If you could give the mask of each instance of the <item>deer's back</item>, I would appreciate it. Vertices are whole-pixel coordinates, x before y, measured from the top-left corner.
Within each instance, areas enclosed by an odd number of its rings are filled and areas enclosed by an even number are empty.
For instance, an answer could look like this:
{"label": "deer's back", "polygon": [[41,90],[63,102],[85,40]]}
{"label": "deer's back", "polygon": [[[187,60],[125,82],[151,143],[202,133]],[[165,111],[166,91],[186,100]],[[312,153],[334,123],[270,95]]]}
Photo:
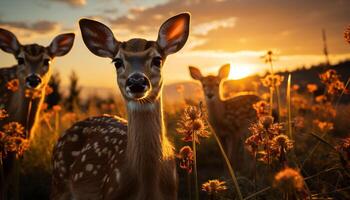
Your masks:
{"label": "deer's back", "polygon": [[253,104],[260,100],[260,99],[257,95],[251,94],[241,94],[243,95],[238,95],[226,100],[225,101],[225,111],[224,109],[225,115],[224,122],[228,127],[232,127],[230,128],[236,130],[243,129],[241,128],[246,129],[248,125],[256,120],[256,113],[254,109],[253,108]]}
{"label": "deer's back", "polygon": [[[53,153],[53,199],[58,195],[65,191],[59,191],[63,188],[72,188],[75,199],[86,199],[91,198],[96,199],[100,199],[103,193],[107,194],[108,190],[112,190],[118,185],[118,181],[120,174],[120,169],[123,163],[127,139],[127,124],[125,120],[117,117],[104,115],[100,117],[92,117],[74,124],[58,141]],[[106,185],[113,185],[114,188],[107,188]]]}

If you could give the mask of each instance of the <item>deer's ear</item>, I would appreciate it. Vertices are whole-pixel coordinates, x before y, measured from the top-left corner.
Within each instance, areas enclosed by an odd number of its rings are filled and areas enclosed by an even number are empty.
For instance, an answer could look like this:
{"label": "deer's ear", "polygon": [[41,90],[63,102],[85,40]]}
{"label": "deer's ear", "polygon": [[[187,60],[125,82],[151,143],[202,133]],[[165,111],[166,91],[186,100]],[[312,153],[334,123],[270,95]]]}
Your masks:
{"label": "deer's ear", "polygon": [[20,48],[20,44],[17,39],[15,35],[9,31],[8,31],[4,29],[0,28],[0,47],[3,51],[14,54],[18,53],[18,52]]}
{"label": "deer's ear", "polygon": [[220,67],[218,76],[222,79],[226,79],[229,75],[230,71],[230,64],[226,64]]}
{"label": "deer's ear", "polygon": [[81,19],[79,22],[83,40],[88,49],[94,54],[101,57],[108,57],[112,59],[113,59],[118,50],[119,42],[115,39],[113,34],[111,30],[105,25],[99,22],[93,20],[85,19]]}
{"label": "deer's ear", "polygon": [[74,33],[68,33],[66,34],[61,34],[55,37],[51,43],[48,48],[50,56],[54,57],[59,56],[63,56],[67,54],[71,49],[73,45],[74,41],[75,35]]}
{"label": "deer's ear", "polygon": [[160,30],[159,30],[157,42],[163,51],[165,55],[169,55],[170,54],[175,53],[181,49],[185,44],[187,40],[189,35],[190,21],[190,14],[188,13],[182,13],[180,14],[175,16],[169,19],[161,25]]}
{"label": "deer's ear", "polygon": [[196,80],[200,80],[202,79],[202,75],[199,69],[195,67],[191,66],[189,66],[189,69],[191,77]]}

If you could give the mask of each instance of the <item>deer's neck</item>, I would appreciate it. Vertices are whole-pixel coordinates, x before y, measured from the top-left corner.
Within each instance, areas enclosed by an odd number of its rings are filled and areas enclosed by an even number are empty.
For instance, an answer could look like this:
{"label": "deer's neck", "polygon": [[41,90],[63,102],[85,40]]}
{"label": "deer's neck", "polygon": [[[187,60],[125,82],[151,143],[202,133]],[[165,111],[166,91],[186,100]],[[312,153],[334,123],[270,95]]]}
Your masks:
{"label": "deer's neck", "polygon": [[42,91],[41,96],[42,97],[32,99],[25,96],[25,88],[21,87],[18,90],[11,95],[8,107],[9,109],[8,111],[10,115],[9,121],[18,122],[22,124],[25,128],[27,136],[28,137],[32,137],[33,136],[32,132],[34,131],[37,120],[39,113],[41,105],[45,96],[44,91]]}
{"label": "deer's neck", "polygon": [[224,102],[219,95],[218,97],[217,95],[217,99],[212,99],[210,100],[206,99],[208,114],[209,121],[214,128],[217,127],[219,127],[219,125],[222,121],[225,116],[224,115],[225,105],[224,107]]}
{"label": "deer's neck", "polygon": [[161,173],[165,172],[164,167],[167,163],[167,160],[171,160],[173,155],[171,146],[168,142],[166,135],[163,117],[162,104],[161,98],[154,103],[142,104],[131,102],[133,103],[128,103],[128,134],[126,154],[126,166],[133,174],[131,175],[136,178],[139,196],[150,197],[155,197],[151,195],[159,193],[159,187],[163,175]]}

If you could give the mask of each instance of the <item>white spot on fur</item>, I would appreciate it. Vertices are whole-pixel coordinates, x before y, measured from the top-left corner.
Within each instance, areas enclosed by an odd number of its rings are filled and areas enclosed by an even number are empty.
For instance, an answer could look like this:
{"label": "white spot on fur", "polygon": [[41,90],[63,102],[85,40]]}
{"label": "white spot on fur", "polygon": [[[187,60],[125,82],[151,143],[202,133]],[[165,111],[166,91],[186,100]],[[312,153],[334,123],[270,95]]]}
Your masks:
{"label": "white spot on fur", "polygon": [[91,164],[87,164],[85,168],[87,172],[88,170],[89,172],[92,171],[94,166]]}
{"label": "white spot on fur", "polygon": [[72,157],[73,155],[75,157],[80,155],[80,151],[72,151],[71,155],[72,153]]}

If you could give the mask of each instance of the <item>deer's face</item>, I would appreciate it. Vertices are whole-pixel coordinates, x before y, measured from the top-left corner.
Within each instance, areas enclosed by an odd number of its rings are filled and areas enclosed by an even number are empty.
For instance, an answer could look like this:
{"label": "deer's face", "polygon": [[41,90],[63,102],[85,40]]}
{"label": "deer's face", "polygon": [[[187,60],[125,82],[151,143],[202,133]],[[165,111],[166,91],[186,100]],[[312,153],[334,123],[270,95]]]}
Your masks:
{"label": "deer's face", "polygon": [[207,101],[220,100],[220,88],[223,81],[225,79],[228,77],[230,69],[230,65],[226,64],[221,67],[217,76],[213,75],[203,76],[198,68],[191,66],[189,68],[191,77],[196,80],[199,80],[201,83],[205,97]]}
{"label": "deer's face", "polygon": [[38,89],[42,87],[46,83],[47,83],[50,76],[50,70],[51,58],[44,47],[34,44],[32,45],[26,45],[21,48],[20,52],[17,57],[18,66],[17,69],[17,76],[22,86],[23,85],[29,89]]}
{"label": "deer's face", "polygon": [[167,20],[161,27],[158,34],[158,39],[155,41],[149,41],[142,39],[134,39],[124,42],[117,41],[109,28],[103,24],[96,21],[85,19],[80,20],[80,26],[84,42],[91,52],[98,56],[111,58],[115,66],[117,73],[117,82],[124,99],[129,102],[149,103],[153,102],[159,98],[163,83],[162,76],[162,71],[163,65],[167,56],[180,50],[186,42],[189,34],[189,25],[190,15],[187,13],[182,13]]}
{"label": "deer's face", "polygon": [[46,86],[50,78],[50,64],[54,57],[58,56],[62,56],[68,53],[73,45],[74,39],[74,33],[67,34],[63,34],[56,37],[48,47],[45,47],[37,44],[23,45],[20,44],[14,34],[4,29],[0,29],[0,48],[6,52],[11,53],[14,55],[17,61],[17,77],[19,80],[21,87],[29,89],[41,89]]}
{"label": "deer's face", "polygon": [[[120,89],[124,97],[128,100],[152,101],[159,97],[162,86],[162,75],[161,77],[163,63],[166,57],[162,55],[158,48],[157,44],[155,42],[138,39],[134,39],[129,41],[122,44],[118,52],[113,61],[117,71],[117,81]],[[135,51],[135,45],[139,45],[137,51]]]}
{"label": "deer's face", "polygon": [[219,98],[219,91],[221,80],[218,76],[208,75],[210,76],[203,77],[200,82],[201,82],[204,94],[206,99],[211,100],[217,98]]}

